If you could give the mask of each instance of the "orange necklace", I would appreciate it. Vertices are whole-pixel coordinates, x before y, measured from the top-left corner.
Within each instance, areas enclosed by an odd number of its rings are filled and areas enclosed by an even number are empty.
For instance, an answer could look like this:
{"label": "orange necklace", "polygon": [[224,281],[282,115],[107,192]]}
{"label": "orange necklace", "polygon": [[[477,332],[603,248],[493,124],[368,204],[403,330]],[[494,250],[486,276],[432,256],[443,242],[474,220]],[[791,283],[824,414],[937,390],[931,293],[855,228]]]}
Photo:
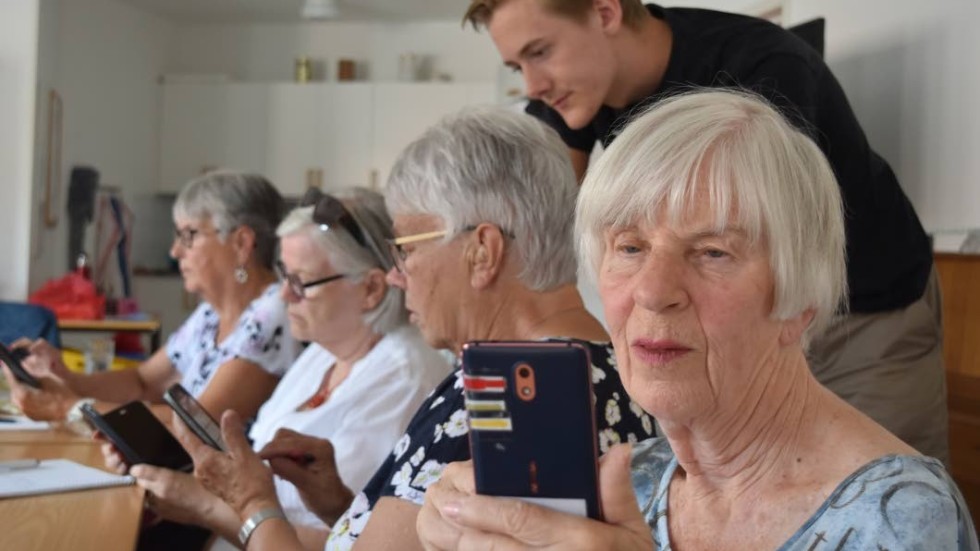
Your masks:
{"label": "orange necklace", "polygon": [[331,388],[330,381],[332,370],[336,368],[336,364],[327,369],[320,386],[311,397],[302,403],[297,409],[298,412],[307,411],[317,408],[327,401],[336,385]]}

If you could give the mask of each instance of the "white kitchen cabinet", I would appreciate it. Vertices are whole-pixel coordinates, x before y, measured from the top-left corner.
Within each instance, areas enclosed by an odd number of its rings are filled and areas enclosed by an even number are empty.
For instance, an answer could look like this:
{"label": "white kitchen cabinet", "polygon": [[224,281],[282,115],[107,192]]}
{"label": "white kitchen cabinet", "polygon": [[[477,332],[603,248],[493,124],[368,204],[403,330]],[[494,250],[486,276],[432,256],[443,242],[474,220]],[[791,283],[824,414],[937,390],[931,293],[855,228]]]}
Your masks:
{"label": "white kitchen cabinet", "polygon": [[383,188],[387,180],[389,172],[401,151],[427,129],[446,115],[457,111],[465,106],[495,103],[496,84],[492,82],[479,83],[380,83],[376,85],[374,97],[374,128],[373,165],[378,172],[379,185]]}
{"label": "white kitchen cabinet", "polygon": [[355,185],[367,185],[371,168],[371,127],[373,87],[369,83],[307,84],[280,83],[271,85],[267,115],[268,127],[266,158],[266,175],[285,195],[300,196],[311,183],[317,183],[326,190]]}
{"label": "white kitchen cabinet", "polygon": [[178,192],[187,181],[210,169],[223,168],[265,173],[268,118],[256,115],[267,112],[268,87],[260,84],[226,83],[207,83],[203,84],[167,84],[163,86],[160,169],[160,190],[168,192]]}
{"label": "white kitchen cabinet", "polygon": [[325,191],[356,185],[383,187],[392,165],[402,149],[443,116],[467,105],[495,102],[496,83],[379,83],[354,82],[350,83],[182,84],[163,84],[160,190],[177,191],[189,179],[210,168],[220,167],[259,172],[266,176],[287,196],[301,196],[311,181],[319,183]]}

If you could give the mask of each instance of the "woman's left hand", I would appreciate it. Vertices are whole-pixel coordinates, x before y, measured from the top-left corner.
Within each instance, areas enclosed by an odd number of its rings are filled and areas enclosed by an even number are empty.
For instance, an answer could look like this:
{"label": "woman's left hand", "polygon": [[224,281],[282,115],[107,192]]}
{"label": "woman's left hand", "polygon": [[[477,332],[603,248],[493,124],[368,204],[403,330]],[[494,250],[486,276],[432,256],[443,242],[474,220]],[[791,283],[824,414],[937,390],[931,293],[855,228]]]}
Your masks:
{"label": "woman's left hand", "polygon": [[237,413],[228,409],[221,417],[221,428],[227,451],[223,452],[216,450],[203,442],[187,428],[179,418],[174,417],[174,428],[178,438],[193,459],[195,467],[194,475],[204,488],[221,498],[244,520],[263,508],[279,507],[271,471],[251,448],[245,436],[243,424]]}
{"label": "woman's left hand", "polygon": [[630,446],[620,445],[611,449],[602,460],[600,467],[600,490],[605,518],[603,522],[558,512],[517,500],[475,495],[472,462],[453,463],[446,468],[439,481],[427,489],[424,504],[417,521],[418,535],[427,550],[484,549],[641,550],[648,551],[653,548],[651,531],[639,510],[630,480]]}
{"label": "woman's left hand", "polygon": [[202,525],[206,523],[214,508],[217,497],[202,487],[192,475],[164,468],[139,463],[130,469],[130,474],[136,478],[137,484],[147,490],[147,502],[151,509],[164,518],[178,523]]}
{"label": "woman's left hand", "polygon": [[71,408],[80,398],[71,391],[64,381],[50,376],[37,377],[42,387],[38,389],[31,388],[18,382],[5,364],[2,369],[11,393],[10,399],[25,415],[34,420],[51,421],[63,421]]}

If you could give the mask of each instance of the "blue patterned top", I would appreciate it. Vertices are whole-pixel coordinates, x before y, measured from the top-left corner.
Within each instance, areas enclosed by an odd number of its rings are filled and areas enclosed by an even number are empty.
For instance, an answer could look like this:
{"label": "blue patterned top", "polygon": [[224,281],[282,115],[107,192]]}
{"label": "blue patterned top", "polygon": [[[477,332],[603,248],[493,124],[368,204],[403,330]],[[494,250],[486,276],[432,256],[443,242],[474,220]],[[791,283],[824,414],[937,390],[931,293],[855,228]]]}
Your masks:
{"label": "blue patterned top", "polygon": [[[350,549],[368,521],[374,506],[381,497],[394,496],[421,505],[428,486],[437,481],[448,462],[470,460],[467,417],[465,408],[461,370],[457,369],[444,380],[421,406],[386,461],[333,527],[325,548],[332,551]],[[577,341],[588,347],[592,366],[592,379],[595,404],[597,437],[600,452],[604,453],[612,445],[622,442],[638,442],[654,435],[652,418],[630,399],[623,388],[609,343]],[[569,339],[547,339],[554,341],[565,341]]]}
{"label": "blue patterned top", "polygon": [[[883,550],[943,550],[978,551],[977,535],[963,497],[940,461],[923,456],[887,455],[868,463],[842,481],[828,498],[791,538],[779,547],[780,551]],[[667,513],[669,483],[678,467],[678,462],[665,438],[654,438],[633,446],[632,479],[638,502],[651,529],[656,550],[667,551],[671,549]]]}

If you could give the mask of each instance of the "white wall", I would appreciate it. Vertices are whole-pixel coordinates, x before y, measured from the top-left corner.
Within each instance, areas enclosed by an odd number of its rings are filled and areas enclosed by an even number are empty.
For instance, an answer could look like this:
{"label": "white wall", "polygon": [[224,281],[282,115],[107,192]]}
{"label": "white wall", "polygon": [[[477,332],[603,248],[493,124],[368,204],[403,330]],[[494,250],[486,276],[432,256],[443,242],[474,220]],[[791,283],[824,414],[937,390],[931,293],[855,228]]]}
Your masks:
{"label": "white wall", "polygon": [[0,166],[3,172],[3,182],[0,186],[0,205],[4,206],[0,219],[0,256],[3,260],[3,266],[0,270],[0,300],[23,300],[27,296],[31,230],[31,203],[37,49],[37,35],[39,12],[39,0],[3,0],[0,4]]}
{"label": "white wall", "polygon": [[[167,64],[173,33],[173,23],[116,0],[57,0],[56,15],[42,19],[42,52],[46,43],[57,52],[48,61],[56,68],[44,71],[46,78],[38,80],[45,101],[41,110],[46,111],[46,88],[52,86],[60,92],[64,103],[61,205],[57,208],[62,221],[53,229],[35,229],[35,241],[40,253],[32,266],[30,287],[35,288],[48,278],[63,274],[67,268],[67,241],[68,225],[65,209],[71,165],[88,164],[100,171],[102,185],[119,186],[125,200],[131,203],[154,191],[158,171],[159,109],[159,77]],[[139,251],[140,231],[147,231],[146,226],[137,224],[133,252]],[[95,229],[90,225],[87,232],[91,244]],[[36,181],[43,184],[43,174]]]}
{"label": "white wall", "polygon": [[[55,273],[55,265],[63,270],[64,262],[61,257],[55,259],[55,252],[52,248],[64,218],[65,182],[66,174],[59,179],[56,156],[49,155],[49,140],[56,130],[49,127],[52,91],[60,90],[60,5],[63,0],[40,0],[40,10],[38,24],[37,71],[35,94],[36,102],[33,163],[32,220],[30,252],[29,290],[35,290],[42,282],[45,275]],[[60,221],[53,227],[47,227],[45,208]],[[45,204],[49,164],[51,168],[50,207]],[[57,148],[57,143],[53,143],[51,149]]]}
{"label": "white wall", "polygon": [[308,56],[326,64],[328,80],[335,80],[337,59],[350,58],[366,63],[369,79],[377,81],[396,80],[399,54],[408,52],[433,55],[434,71],[448,74],[458,81],[495,80],[501,63],[495,49],[486,36],[461,27],[458,22],[421,22],[405,24],[319,22],[298,24],[206,25],[183,25],[178,28],[171,71],[175,73],[223,73],[242,81],[288,81],[293,79],[294,61],[297,56]]}
{"label": "white wall", "polygon": [[891,163],[927,230],[980,227],[980,101],[980,36],[974,23],[980,19],[980,3],[975,0],[860,0],[787,0],[788,24],[822,16],[827,19],[826,52],[828,63],[840,80],[874,148]]}

